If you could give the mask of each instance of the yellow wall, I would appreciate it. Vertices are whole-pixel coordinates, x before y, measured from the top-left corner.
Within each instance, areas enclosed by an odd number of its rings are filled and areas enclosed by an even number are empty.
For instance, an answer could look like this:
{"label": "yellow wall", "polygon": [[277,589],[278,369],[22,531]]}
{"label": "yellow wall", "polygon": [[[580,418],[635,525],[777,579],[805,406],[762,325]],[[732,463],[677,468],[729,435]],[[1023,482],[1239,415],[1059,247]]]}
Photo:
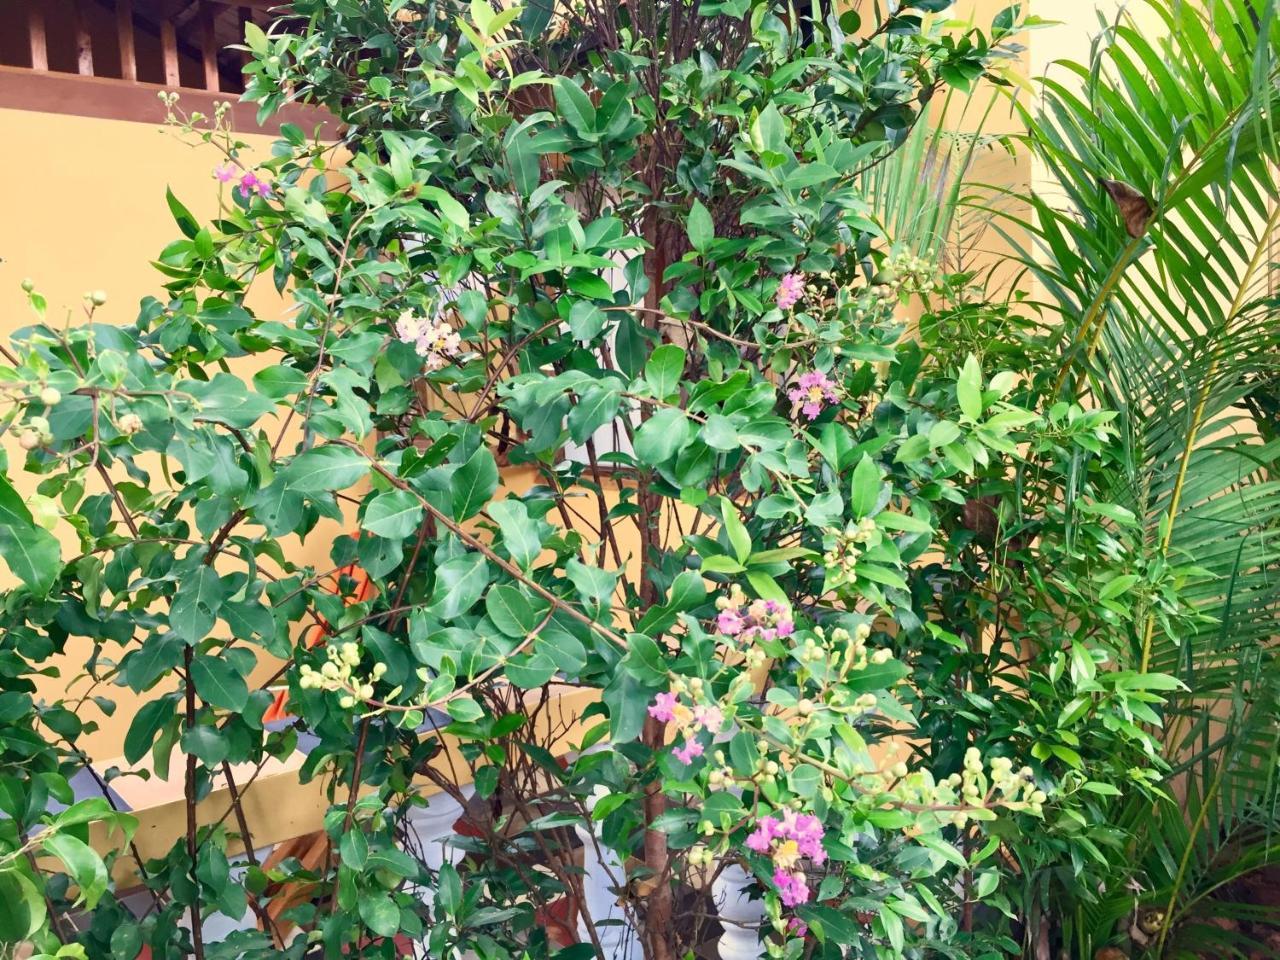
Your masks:
{"label": "yellow wall", "polygon": [[[124,324],[135,319],[140,299],[149,295],[164,297],[161,279],[150,263],[166,244],[181,236],[165,203],[166,186],[203,222],[217,214],[217,183],[211,174],[220,157],[211,146],[191,146],[174,130],[160,127],[164,109],[156,101],[156,123],[140,123],[0,109],[0,133],[9,147],[0,158],[0,180],[9,186],[0,225],[0,333],[5,342],[13,331],[35,321],[19,283],[28,276],[48,299],[50,324],[84,322],[83,293],[92,290],[105,290],[109,300],[95,315],[100,322]],[[98,691],[119,704],[113,718],[104,716],[90,703],[81,714],[100,723],[102,729],[84,738],[81,745],[95,757],[118,756],[138,698],[125,688]],[[87,684],[76,680],[92,647],[88,639],[74,639],[58,664],[60,676],[44,678],[40,693],[50,698],[84,694]],[[290,559],[327,568],[328,549],[338,526],[328,522],[303,546],[294,546]],[[251,293],[248,305],[263,318],[279,319],[286,304],[267,284]],[[22,455],[10,436],[1,440],[13,466],[9,473],[22,495],[33,493],[39,477],[21,472]],[[251,158],[266,159],[273,137],[247,134]],[[65,523],[58,531],[65,559],[75,555],[78,541]],[[15,582],[0,563],[0,590]],[[110,643],[103,655],[117,660],[123,652]],[[164,482],[156,469],[154,483]]]}

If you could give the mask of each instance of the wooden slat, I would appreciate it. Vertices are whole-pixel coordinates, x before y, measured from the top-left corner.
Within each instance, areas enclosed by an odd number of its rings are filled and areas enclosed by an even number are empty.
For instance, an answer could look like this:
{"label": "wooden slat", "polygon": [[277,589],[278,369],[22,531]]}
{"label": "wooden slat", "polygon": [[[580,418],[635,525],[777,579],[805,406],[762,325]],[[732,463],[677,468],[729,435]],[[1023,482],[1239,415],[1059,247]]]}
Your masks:
{"label": "wooden slat", "polygon": [[80,0],[75,0],[72,13],[76,47],[77,72],[82,76],[94,76],[94,70],[92,41]]}
{"label": "wooden slat", "polygon": [[28,33],[31,63],[33,70],[48,71],[48,63],[47,44],[43,11],[39,3],[30,5],[28,12]]}
{"label": "wooden slat", "polygon": [[[244,44],[245,30],[246,24],[253,22],[253,11],[250,7],[242,5],[238,7],[238,30],[237,43]],[[252,59],[252,54],[246,50],[241,52],[241,59],[242,67],[248,65]]]}
{"label": "wooden slat", "polygon": [[122,79],[129,81],[136,81],[137,77],[136,51],[135,47],[132,0],[116,0],[117,31]]}
{"label": "wooden slat", "polygon": [[220,79],[217,58],[218,47],[215,32],[214,6],[206,0],[201,1],[198,14],[201,34],[201,47],[205,89],[217,93],[220,89]]}
{"label": "wooden slat", "polygon": [[175,87],[180,85],[179,63],[175,29],[172,20],[163,20],[160,29],[166,86]]}

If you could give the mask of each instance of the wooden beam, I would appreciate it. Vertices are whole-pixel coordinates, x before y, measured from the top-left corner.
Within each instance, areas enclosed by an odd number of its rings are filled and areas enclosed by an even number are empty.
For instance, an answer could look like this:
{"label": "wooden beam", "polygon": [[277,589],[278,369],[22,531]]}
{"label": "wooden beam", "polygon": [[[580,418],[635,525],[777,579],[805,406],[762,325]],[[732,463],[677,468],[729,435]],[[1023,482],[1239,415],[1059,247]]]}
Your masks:
{"label": "wooden beam", "polygon": [[42,71],[48,71],[48,64],[47,43],[43,10],[39,2],[30,6],[28,12],[28,31],[31,65],[33,70]]}
{"label": "wooden beam", "polygon": [[180,85],[179,63],[175,28],[171,20],[165,19],[160,26],[161,44],[162,48],[166,86],[175,87]]}
{"label": "wooden beam", "polygon": [[92,38],[89,32],[84,13],[80,0],[74,0],[72,13],[76,47],[77,71],[81,76],[94,76]]}
{"label": "wooden beam", "polygon": [[132,0],[116,0],[117,35],[121,65],[121,78],[128,81],[137,81],[137,70]]}
{"label": "wooden beam", "polygon": [[[160,84],[124,81],[116,78],[88,77],[53,71],[34,71],[28,68],[0,65],[0,108],[53,114],[137,122],[156,125],[164,121],[164,108],[156,94],[170,88]],[[257,104],[234,102],[236,98],[195,89],[182,88],[183,107],[212,116],[217,100],[232,100],[231,112],[234,128],[241,133],[275,135],[283,122],[292,123],[309,132],[322,125],[321,140],[337,140],[340,125],[334,117],[321,109],[304,104],[288,104],[261,126],[256,121]]]}
{"label": "wooden beam", "polygon": [[211,92],[220,92],[220,78],[217,60],[218,49],[216,36],[213,6],[207,2],[200,2],[198,13],[201,36],[201,48],[205,88]]}

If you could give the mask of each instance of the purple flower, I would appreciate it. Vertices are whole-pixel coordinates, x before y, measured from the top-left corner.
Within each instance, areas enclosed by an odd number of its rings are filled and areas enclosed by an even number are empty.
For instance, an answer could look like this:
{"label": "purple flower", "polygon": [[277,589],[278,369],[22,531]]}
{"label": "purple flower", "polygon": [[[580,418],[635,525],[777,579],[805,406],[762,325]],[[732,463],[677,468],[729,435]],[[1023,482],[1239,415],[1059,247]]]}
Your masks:
{"label": "purple flower", "polygon": [[807,924],[797,917],[792,917],[787,924],[787,933],[801,939],[807,936],[808,930]]}
{"label": "purple flower", "polygon": [[784,619],[779,621],[776,628],[778,636],[783,637],[791,636],[795,630],[794,622],[788,619]]}
{"label": "purple flower", "polygon": [[837,384],[820,371],[812,370],[802,375],[796,386],[790,390],[788,396],[795,403],[800,404],[800,409],[809,420],[815,420],[820,414],[825,404],[836,402],[841,398]]}
{"label": "purple flower", "polygon": [[783,310],[789,310],[799,301],[803,293],[804,283],[803,275],[795,273],[790,273],[783,276],[780,281],[776,293],[776,302],[778,307]]}
{"label": "purple flower", "polygon": [[674,749],[673,753],[681,762],[687,765],[691,764],[694,758],[698,757],[703,755],[704,749],[701,743],[694,739],[685,740],[683,747]]}
{"label": "purple flower", "polygon": [[745,621],[737,609],[730,608],[720,612],[717,618],[717,626],[720,633],[729,636],[735,636],[742,632]]}
{"label": "purple flower", "polygon": [[223,183],[230,182],[236,176],[236,168],[230,163],[225,163],[214,168],[213,174],[217,180]]}
{"label": "purple flower", "polygon": [[800,872],[790,872],[779,869],[774,872],[773,881],[778,890],[783,904],[788,907],[795,907],[808,901],[810,897],[810,891],[805,880],[804,874]]}
{"label": "purple flower", "polygon": [[657,694],[652,705],[648,709],[648,713],[652,718],[661,722],[670,722],[674,716],[674,710],[678,703],[678,697],[674,694],[666,692]]}

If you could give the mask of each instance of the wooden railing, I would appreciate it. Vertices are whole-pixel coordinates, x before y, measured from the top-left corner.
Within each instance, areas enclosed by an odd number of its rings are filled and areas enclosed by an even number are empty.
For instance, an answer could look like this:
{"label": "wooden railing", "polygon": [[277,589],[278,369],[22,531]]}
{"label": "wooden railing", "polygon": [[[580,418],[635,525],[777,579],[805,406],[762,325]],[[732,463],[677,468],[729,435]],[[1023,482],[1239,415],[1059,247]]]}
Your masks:
{"label": "wooden railing", "polygon": [[[70,18],[54,19],[43,0],[7,0],[0,8],[0,107],[154,123],[165,115],[156,95],[160,90],[178,90],[185,108],[210,114],[215,100],[236,101],[244,88],[242,70],[248,55],[228,48],[243,41],[245,26],[251,21],[264,28],[289,9],[274,0],[69,0]],[[270,131],[282,122],[299,123],[310,132],[315,124],[333,119],[318,110],[289,106],[266,129]],[[235,128],[246,133],[257,126],[252,105],[236,107]]]}
{"label": "wooden railing", "polygon": [[[256,21],[262,27],[273,15],[266,9],[280,7],[262,0],[109,0],[71,0],[71,23],[49,24],[41,0],[34,0],[26,6],[26,33],[30,68],[36,71],[74,72],[80,76],[163,83],[167,87],[181,87],[182,61],[198,65],[200,82],[185,84],[190,89],[239,93],[243,88],[238,70],[244,59],[223,49],[242,40],[246,23]],[[159,46],[162,70],[149,77],[140,76],[138,36],[140,32]],[[74,39],[74,64],[50,65],[50,30],[59,31],[61,40]],[[95,32],[100,39],[114,33],[109,67],[104,65],[106,50],[95,50]]]}

